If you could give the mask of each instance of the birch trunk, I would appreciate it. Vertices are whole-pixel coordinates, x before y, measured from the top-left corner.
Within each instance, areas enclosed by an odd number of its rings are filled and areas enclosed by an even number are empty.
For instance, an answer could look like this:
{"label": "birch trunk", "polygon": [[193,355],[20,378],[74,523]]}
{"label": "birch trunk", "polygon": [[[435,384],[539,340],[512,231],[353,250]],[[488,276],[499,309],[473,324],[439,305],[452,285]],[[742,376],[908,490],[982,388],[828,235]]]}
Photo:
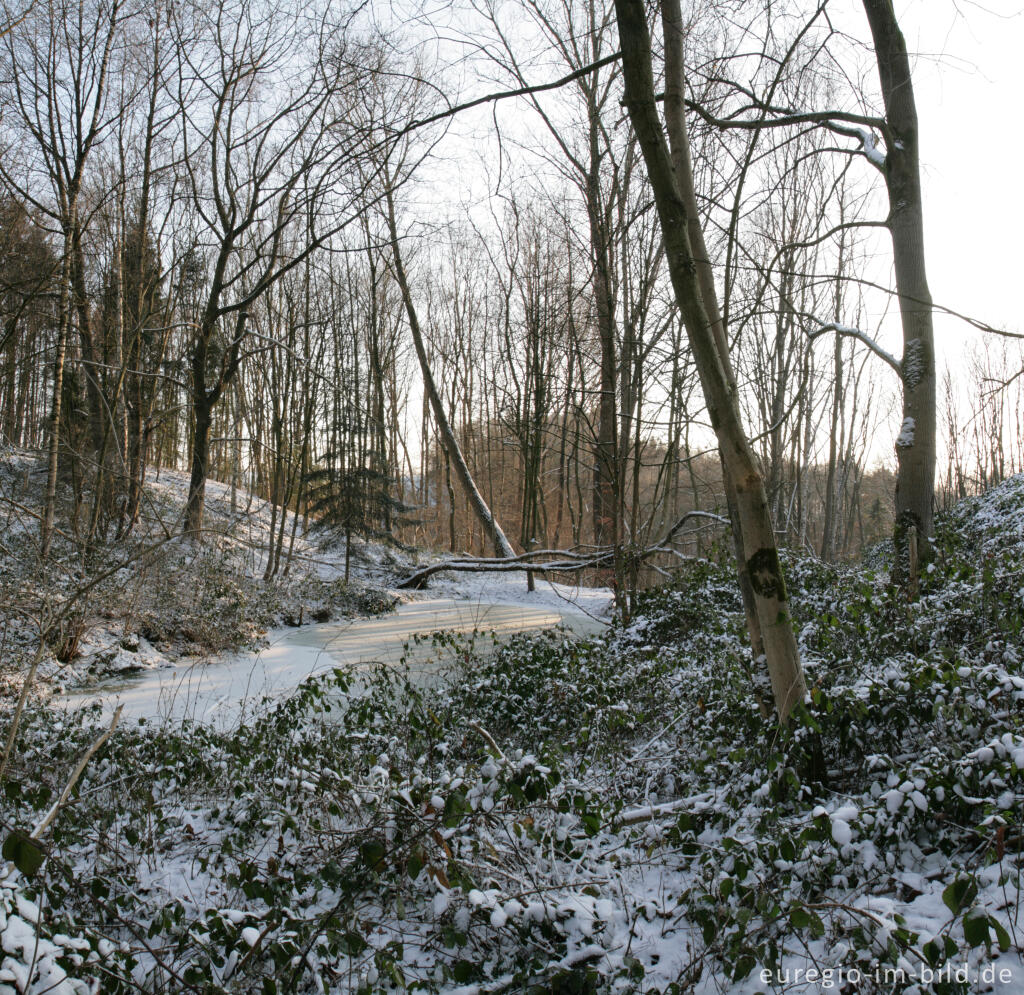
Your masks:
{"label": "birch trunk", "polygon": [[[622,54],[626,106],[646,164],[661,225],[670,276],[701,382],[709,416],[717,437],[721,460],[736,503],[734,521],[739,527],[738,544],[743,545],[738,568],[747,572],[778,717],[784,722],[806,693],[803,674],[788,608],[788,601],[762,478],[754,460],[741,420],[721,325],[718,335],[702,293],[698,262],[691,237],[691,227],[700,227],[693,210],[688,210],[683,188],[693,178],[677,177],[658,113],[654,88],[650,38],[643,0],[615,0]],[[681,169],[688,165],[688,142],[681,110],[668,110]],[[681,22],[674,0],[663,0],[669,24],[670,47],[679,44],[678,26]],[[666,68],[678,77],[670,82],[681,90],[681,58],[670,58]]]}

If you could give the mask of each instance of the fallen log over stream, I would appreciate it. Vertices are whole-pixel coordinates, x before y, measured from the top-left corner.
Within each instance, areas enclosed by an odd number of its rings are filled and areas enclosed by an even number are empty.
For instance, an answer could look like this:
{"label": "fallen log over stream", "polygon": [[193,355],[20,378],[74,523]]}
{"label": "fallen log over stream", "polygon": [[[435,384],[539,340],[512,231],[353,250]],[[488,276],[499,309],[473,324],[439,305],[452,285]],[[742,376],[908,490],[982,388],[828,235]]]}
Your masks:
{"label": "fallen log over stream", "polygon": [[548,574],[577,572],[587,569],[615,567],[617,557],[635,565],[645,562],[658,553],[668,554],[687,562],[693,560],[672,547],[672,542],[686,523],[693,519],[704,519],[719,525],[729,526],[729,519],[709,512],[691,511],[681,517],[658,542],[646,547],[616,546],[587,547],[582,550],[536,550],[505,558],[475,557],[468,556],[451,558],[424,566],[397,583],[397,589],[422,589],[432,575],[445,571],[466,572],[522,572]]}

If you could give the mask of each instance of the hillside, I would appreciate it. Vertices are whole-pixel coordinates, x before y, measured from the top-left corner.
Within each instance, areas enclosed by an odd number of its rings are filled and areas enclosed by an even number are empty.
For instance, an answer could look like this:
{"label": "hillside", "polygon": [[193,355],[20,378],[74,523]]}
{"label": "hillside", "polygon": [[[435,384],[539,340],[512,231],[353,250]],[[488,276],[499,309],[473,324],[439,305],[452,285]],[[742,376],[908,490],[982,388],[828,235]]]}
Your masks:
{"label": "hillside", "polygon": [[[181,511],[187,489],[187,474],[165,469],[147,482],[141,520],[128,539],[111,532],[84,554],[81,534],[58,533],[52,557],[44,564],[38,558],[38,522],[33,509],[41,506],[45,470],[37,455],[10,449],[0,452],[0,515],[4,516],[5,541],[0,546],[0,594],[6,653],[0,667],[0,678],[7,693],[18,690],[26,660],[33,658],[43,631],[43,656],[39,664],[39,690],[84,687],[109,678],[239,648],[259,646],[271,628],[382,612],[392,609],[395,599],[383,591],[409,559],[384,546],[355,543],[352,582],[343,582],[343,552],[321,535],[309,535],[287,514],[281,568],[267,579],[265,569],[271,540],[272,505],[241,490],[232,498],[229,486],[210,480],[207,490],[207,527],[201,544],[180,537]],[[69,487],[61,495],[66,520],[74,521]]]}
{"label": "hillside", "polygon": [[[731,992],[1013,992],[1024,990],[1024,922],[1020,920],[1024,793],[1024,477],[958,506],[941,526],[919,603],[908,607],[879,572],[790,556],[786,566],[811,692],[805,711],[782,733],[760,717],[730,567],[701,561],[672,587],[646,595],[632,623],[590,642],[558,632],[514,640],[496,655],[476,658],[470,647],[452,639],[445,681],[425,689],[388,669],[356,688],[344,671],[313,682],[249,727],[223,732],[197,727],[120,729],[83,774],[74,805],[61,814],[35,875],[8,874],[2,890],[0,992],[175,991],[230,992]],[[34,826],[95,732],[88,719],[36,709],[29,714],[12,769],[8,828]],[[32,870],[34,849],[24,842],[7,853]]]}

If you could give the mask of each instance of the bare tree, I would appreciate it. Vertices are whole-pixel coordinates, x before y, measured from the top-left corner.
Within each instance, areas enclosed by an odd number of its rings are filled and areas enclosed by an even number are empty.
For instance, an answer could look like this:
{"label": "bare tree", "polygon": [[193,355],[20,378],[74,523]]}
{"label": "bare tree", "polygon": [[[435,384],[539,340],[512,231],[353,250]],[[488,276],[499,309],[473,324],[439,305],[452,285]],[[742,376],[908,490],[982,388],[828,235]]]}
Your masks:
{"label": "bare tree", "polygon": [[914,558],[921,562],[929,556],[935,469],[935,397],[936,383],[931,300],[925,268],[917,119],[908,52],[890,0],[863,0],[871,30],[885,111],[884,117],[835,109],[813,110],[785,104],[779,85],[795,56],[806,49],[809,53],[802,70],[812,71],[819,54],[829,52],[829,40],[838,35],[830,25],[817,42],[806,45],[815,24],[825,17],[829,0],[822,0],[803,24],[790,48],[774,58],[773,80],[762,95],[744,83],[731,83],[742,110],[716,116],[696,103],[689,104],[705,121],[723,130],[745,130],[756,136],[769,129],[799,130],[814,126],[855,141],[856,147],[830,149],[836,154],[865,159],[885,175],[890,211],[885,221],[846,220],[814,237],[821,244],[843,230],[860,227],[886,228],[890,232],[903,332],[903,358],[894,358],[864,331],[832,321],[810,334],[835,333],[860,340],[899,375],[903,394],[903,416],[896,442],[897,466],[894,579],[905,579],[908,563],[907,536],[911,529],[918,539]]}
{"label": "bare tree", "polygon": [[[899,369],[903,391],[903,422],[896,442],[897,464],[894,577],[905,580],[908,563],[928,560],[933,524],[936,448],[936,374],[931,296],[926,277],[920,173],[918,121],[908,52],[891,0],[863,0],[872,35],[885,110],[885,140],[884,170],[890,209],[887,223],[892,239],[894,268],[903,332],[903,354]],[[916,557],[909,557],[907,547],[911,528],[916,534]]]}
{"label": "bare tree", "polygon": [[[531,27],[572,75],[569,92],[573,113],[564,121],[533,92],[527,97],[552,140],[555,153],[544,153],[580,195],[585,216],[590,265],[590,291],[598,343],[598,372],[592,500],[593,540],[598,544],[617,544],[623,540],[623,489],[619,406],[629,398],[619,398],[620,379],[630,391],[631,357],[622,343],[622,292],[619,256],[626,233],[624,209],[633,155],[617,147],[622,144],[608,120],[619,72],[614,64],[606,66],[612,27],[611,10],[598,4],[577,4],[563,0],[527,0],[523,11]],[[488,57],[525,88],[528,47],[502,24],[502,10],[488,0],[479,3],[495,37],[494,44],[482,46]]]}
{"label": "bare tree", "polygon": [[195,256],[203,272],[203,290],[190,347],[192,426],[189,491],[185,515],[186,532],[201,532],[213,411],[241,365],[250,310],[271,286],[349,222],[352,199],[343,192],[366,133],[355,117],[354,90],[376,66],[377,52],[349,37],[350,25],[308,21],[296,7],[257,4],[254,0],[229,0],[210,9],[194,3],[177,17],[177,102],[195,235]]}
{"label": "bare tree", "polygon": [[[644,158],[661,224],[669,272],[701,382],[725,470],[734,494],[736,520],[742,539],[740,568],[748,571],[777,713],[782,722],[803,699],[806,687],[788,608],[788,601],[763,482],[741,422],[729,360],[704,300],[692,238],[693,212],[688,208],[682,185],[693,180],[687,174],[679,175],[689,158],[686,124],[680,100],[666,102],[667,129],[676,154],[673,161],[657,109],[649,29],[642,0],[615,0],[622,55],[626,106]],[[671,54],[672,45],[681,54],[681,13],[675,0],[663,0],[662,9],[666,24],[665,41],[670,50],[666,62],[666,84],[682,93],[682,58]]]}
{"label": "bare tree", "polygon": [[11,112],[8,118],[20,140],[14,138],[0,168],[5,183],[54,222],[61,235],[63,246],[56,349],[54,357],[45,500],[40,527],[40,553],[47,558],[53,530],[66,355],[73,323],[77,321],[86,361],[94,362],[86,375],[92,411],[91,424],[94,445],[101,434],[102,407],[96,384],[89,304],[85,294],[84,221],[82,214],[82,195],[88,162],[113,119],[108,100],[109,76],[123,11],[120,0],[108,4],[53,0],[30,9],[1,39],[5,56],[2,77],[3,100]]}
{"label": "bare tree", "polygon": [[391,241],[392,259],[396,279],[400,288],[414,345],[423,377],[425,397],[429,404],[447,456],[453,466],[482,529],[492,545],[497,557],[510,557],[514,555],[512,547],[476,484],[473,478],[447,414],[431,369],[417,313],[402,258],[391,180],[386,177],[385,193],[388,229]]}

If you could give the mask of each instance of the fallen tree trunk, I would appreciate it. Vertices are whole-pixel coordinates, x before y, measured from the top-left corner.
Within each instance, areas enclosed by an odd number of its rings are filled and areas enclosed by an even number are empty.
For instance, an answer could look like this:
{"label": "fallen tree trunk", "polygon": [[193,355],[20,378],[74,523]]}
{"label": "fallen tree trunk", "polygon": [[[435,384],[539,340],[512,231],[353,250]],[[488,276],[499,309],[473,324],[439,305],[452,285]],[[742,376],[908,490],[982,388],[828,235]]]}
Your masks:
{"label": "fallen tree trunk", "polygon": [[607,567],[614,564],[616,555],[621,555],[634,564],[642,563],[659,553],[666,553],[688,561],[692,560],[673,548],[671,544],[684,525],[692,519],[706,519],[717,524],[729,526],[729,519],[708,512],[691,511],[680,518],[657,543],[632,551],[614,545],[593,547],[584,552],[575,550],[536,550],[506,558],[468,557],[453,558],[430,564],[414,572],[396,585],[397,589],[422,589],[431,576],[444,571],[465,572],[530,572],[543,574],[577,572],[587,569]]}
{"label": "fallen tree trunk", "polygon": [[469,503],[481,527],[498,557],[507,558],[514,556],[514,551],[499,523],[476,485],[443,406],[429,363],[418,318],[401,255],[390,179],[385,190],[388,229],[391,241],[393,269],[402,296],[415,349],[421,369],[425,390],[431,407],[442,443],[460,481]]}

